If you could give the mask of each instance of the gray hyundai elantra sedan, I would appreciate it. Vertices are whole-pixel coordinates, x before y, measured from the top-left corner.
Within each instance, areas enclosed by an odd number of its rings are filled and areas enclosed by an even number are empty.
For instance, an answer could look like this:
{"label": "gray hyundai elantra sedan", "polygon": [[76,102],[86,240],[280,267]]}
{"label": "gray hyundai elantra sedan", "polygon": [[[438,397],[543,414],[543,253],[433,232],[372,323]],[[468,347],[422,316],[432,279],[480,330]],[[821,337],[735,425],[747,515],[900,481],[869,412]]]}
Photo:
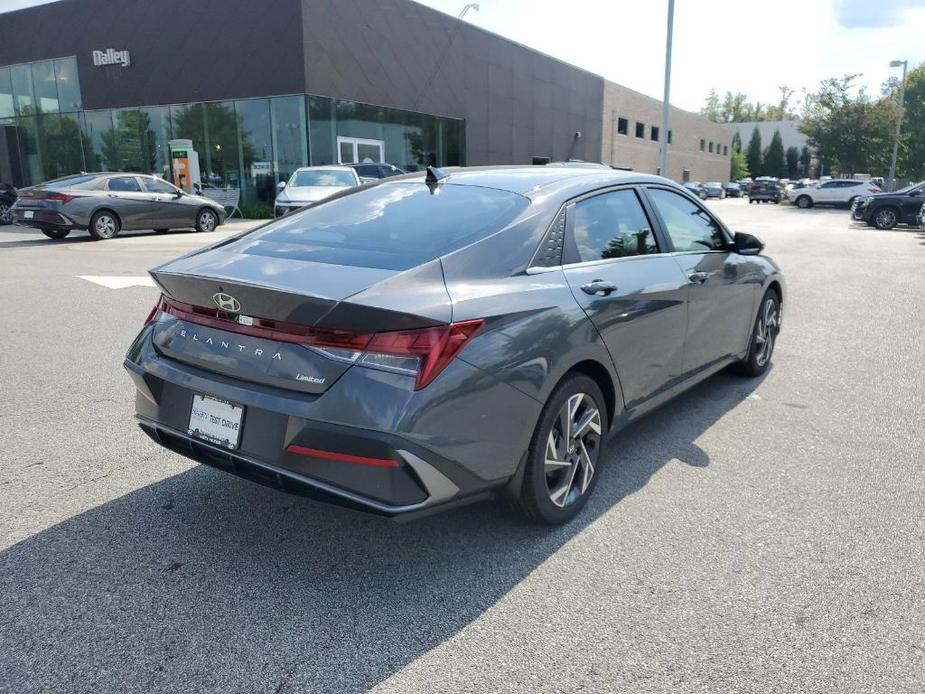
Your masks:
{"label": "gray hyundai elantra sedan", "polygon": [[94,240],[112,239],[123,230],[152,229],[160,233],[179,228],[193,228],[201,232],[210,232],[225,221],[226,213],[222,205],[204,196],[190,194],[154,175],[119,173],[86,173],[60,178],[20,190],[18,199],[11,209],[14,224],[40,229],[50,239],[63,239],[74,229],[87,230]]}
{"label": "gray hyundai elantra sedan", "polygon": [[383,515],[409,517],[497,495],[507,497],[529,519],[554,525],[576,516],[594,490],[609,435],[726,366],[753,378],[767,371],[781,323],[785,287],[780,271],[754,236],[731,232],[698,199],[667,179],[637,173],[574,168],[516,167],[429,170],[346,191],[294,214],[178,258],[150,271],[162,293],[124,361],[137,389],[136,415],[142,429],[161,445],[200,462],[280,490]]}

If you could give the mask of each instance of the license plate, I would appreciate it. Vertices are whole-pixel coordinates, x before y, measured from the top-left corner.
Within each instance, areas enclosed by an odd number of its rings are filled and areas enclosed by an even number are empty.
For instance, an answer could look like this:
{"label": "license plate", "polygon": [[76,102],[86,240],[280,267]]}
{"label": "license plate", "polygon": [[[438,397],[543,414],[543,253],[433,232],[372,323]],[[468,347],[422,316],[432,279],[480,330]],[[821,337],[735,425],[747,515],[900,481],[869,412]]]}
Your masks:
{"label": "license plate", "polygon": [[24,219],[32,219],[34,216],[34,212],[32,211],[24,211],[23,216]]}
{"label": "license plate", "polygon": [[233,403],[208,396],[195,394],[192,403],[188,428],[188,434],[228,449],[236,449],[239,443],[244,407]]}

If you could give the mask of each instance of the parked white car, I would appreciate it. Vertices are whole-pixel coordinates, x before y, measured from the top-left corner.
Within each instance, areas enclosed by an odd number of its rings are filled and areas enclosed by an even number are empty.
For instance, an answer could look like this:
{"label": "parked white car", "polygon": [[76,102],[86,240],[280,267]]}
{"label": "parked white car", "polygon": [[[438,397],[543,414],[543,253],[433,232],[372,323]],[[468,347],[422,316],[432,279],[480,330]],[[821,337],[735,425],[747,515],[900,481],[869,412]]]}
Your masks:
{"label": "parked white car", "polygon": [[356,170],[349,166],[323,166],[303,167],[296,170],[287,182],[278,183],[278,192],[274,206],[274,216],[279,217],[335,194],[345,189],[361,185],[361,180]]}
{"label": "parked white car", "polygon": [[849,179],[832,179],[813,186],[792,190],[790,195],[796,205],[803,210],[816,205],[829,205],[850,207],[857,198],[881,192],[880,188],[868,181]]}

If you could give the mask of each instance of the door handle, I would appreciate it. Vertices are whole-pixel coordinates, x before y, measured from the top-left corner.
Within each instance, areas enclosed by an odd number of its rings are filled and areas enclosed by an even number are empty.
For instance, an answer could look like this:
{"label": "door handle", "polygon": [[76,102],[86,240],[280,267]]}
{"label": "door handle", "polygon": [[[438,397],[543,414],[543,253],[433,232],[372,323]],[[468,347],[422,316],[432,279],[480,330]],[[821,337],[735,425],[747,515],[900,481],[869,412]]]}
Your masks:
{"label": "door handle", "polygon": [[709,277],[709,273],[703,272],[693,272],[688,275],[690,282],[698,284],[702,284],[706,282]]}
{"label": "door handle", "polygon": [[606,296],[612,292],[617,290],[617,287],[614,283],[597,279],[581,287],[582,291],[589,295]]}
{"label": "door handle", "polygon": [[119,197],[117,195],[112,193],[108,193],[107,196],[107,197],[111,198],[115,198]]}

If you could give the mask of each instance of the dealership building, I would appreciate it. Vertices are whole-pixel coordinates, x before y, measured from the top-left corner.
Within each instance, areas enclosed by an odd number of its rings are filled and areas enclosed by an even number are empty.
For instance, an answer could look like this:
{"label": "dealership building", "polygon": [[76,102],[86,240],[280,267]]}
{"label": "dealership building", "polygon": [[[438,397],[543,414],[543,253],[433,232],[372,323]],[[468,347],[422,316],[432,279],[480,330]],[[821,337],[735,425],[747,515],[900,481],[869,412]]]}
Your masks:
{"label": "dealership building", "polygon": [[[183,140],[196,152],[202,184],[240,189],[244,213],[258,214],[271,206],[277,184],[300,166],[367,161],[389,162],[410,171],[433,165],[531,164],[537,161],[579,159],[650,172],[658,170],[660,103],[581,69],[409,0],[120,0],[63,0],[0,15],[0,179],[20,187],[79,171],[111,170],[153,173],[176,179],[171,141]],[[672,108],[668,175],[678,180],[724,180],[728,178],[731,131],[692,114]]]}

